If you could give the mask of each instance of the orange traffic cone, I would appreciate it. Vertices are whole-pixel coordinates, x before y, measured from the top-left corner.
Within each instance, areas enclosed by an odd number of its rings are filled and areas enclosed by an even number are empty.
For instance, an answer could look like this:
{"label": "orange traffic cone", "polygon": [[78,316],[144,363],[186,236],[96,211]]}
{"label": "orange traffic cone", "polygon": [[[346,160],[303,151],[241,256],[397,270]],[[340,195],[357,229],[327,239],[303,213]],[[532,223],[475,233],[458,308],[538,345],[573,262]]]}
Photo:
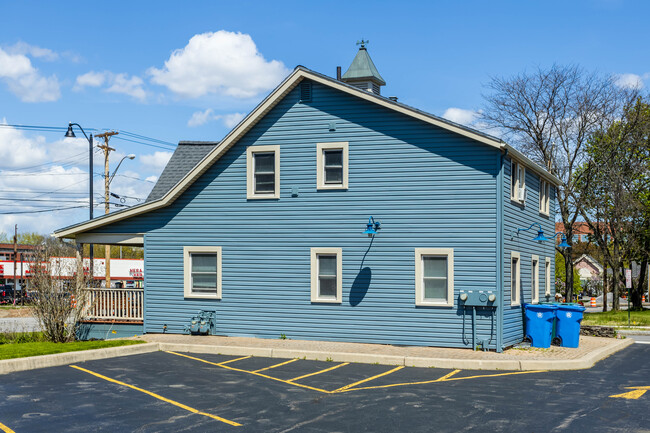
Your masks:
{"label": "orange traffic cone", "polygon": [[595,297],[591,297],[590,301],[590,305],[591,307],[595,307],[597,306],[596,303],[596,299]]}

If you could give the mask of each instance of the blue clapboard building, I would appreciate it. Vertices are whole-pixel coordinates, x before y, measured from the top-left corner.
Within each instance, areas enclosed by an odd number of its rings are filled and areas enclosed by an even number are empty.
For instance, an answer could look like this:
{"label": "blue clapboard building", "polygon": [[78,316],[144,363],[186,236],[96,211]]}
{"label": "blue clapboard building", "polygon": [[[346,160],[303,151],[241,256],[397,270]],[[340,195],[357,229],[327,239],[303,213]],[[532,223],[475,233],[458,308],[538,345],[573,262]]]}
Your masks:
{"label": "blue clapboard building", "polygon": [[[324,340],[502,350],[523,340],[522,304],[553,299],[555,190],[559,180],[501,140],[381,96],[384,82],[363,45],[346,73],[335,79],[299,66],[220,142],[181,142],[145,203],[56,231],[56,235],[76,242],[143,246],[145,261],[143,333],[181,333],[200,310],[214,311],[216,335]],[[541,230],[549,240],[535,240]]]}

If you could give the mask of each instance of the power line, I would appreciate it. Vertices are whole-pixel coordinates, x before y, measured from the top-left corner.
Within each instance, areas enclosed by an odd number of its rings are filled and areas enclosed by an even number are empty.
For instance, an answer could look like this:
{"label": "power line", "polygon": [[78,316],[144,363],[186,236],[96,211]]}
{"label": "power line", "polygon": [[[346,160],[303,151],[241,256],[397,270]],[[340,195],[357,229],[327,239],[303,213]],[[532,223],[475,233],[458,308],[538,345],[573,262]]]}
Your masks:
{"label": "power line", "polygon": [[168,145],[174,147],[178,146],[176,145],[178,144],[170,142],[149,137],[142,135],[133,133],[128,131],[123,131],[122,129],[121,133],[125,135],[133,137],[139,139],[143,139],[146,141],[156,142],[162,144]]}
{"label": "power line", "polygon": [[153,144],[148,143],[131,139],[117,136],[116,139],[122,140],[139,144],[146,146],[162,149],[167,150],[174,150],[175,148],[168,145],[164,146]]}
{"label": "power line", "polygon": [[86,208],[89,206],[87,205],[83,206],[77,206],[63,207],[57,208],[43,209],[37,210],[23,211],[1,212],[0,211],[0,215],[26,214],[31,213],[37,213],[52,212],[56,211],[73,209],[80,208]]}

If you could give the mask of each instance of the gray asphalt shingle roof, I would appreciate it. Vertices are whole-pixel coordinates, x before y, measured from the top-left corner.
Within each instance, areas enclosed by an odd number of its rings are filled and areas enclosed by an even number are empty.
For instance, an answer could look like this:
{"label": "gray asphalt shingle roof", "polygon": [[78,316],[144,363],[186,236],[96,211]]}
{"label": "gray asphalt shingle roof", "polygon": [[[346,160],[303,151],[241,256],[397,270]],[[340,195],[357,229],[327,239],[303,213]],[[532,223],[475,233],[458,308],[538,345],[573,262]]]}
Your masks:
{"label": "gray asphalt shingle roof", "polygon": [[205,157],[219,142],[203,141],[180,141],[175,151],[160,176],[146,200],[147,203],[161,198],[171,189]]}

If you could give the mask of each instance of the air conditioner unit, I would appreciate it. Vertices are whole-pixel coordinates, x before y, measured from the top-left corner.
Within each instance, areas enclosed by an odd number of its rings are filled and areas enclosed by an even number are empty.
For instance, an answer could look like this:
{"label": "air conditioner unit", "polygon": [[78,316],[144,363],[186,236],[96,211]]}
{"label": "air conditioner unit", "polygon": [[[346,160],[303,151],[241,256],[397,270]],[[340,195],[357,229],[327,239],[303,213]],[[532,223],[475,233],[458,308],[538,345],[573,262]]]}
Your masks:
{"label": "air conditioner unit", "polygon": [[521,188],[519,188],[518,193],[518,199],[521,201],[525,201],[526,199],[526,192],[527,192],[525,187]]}

